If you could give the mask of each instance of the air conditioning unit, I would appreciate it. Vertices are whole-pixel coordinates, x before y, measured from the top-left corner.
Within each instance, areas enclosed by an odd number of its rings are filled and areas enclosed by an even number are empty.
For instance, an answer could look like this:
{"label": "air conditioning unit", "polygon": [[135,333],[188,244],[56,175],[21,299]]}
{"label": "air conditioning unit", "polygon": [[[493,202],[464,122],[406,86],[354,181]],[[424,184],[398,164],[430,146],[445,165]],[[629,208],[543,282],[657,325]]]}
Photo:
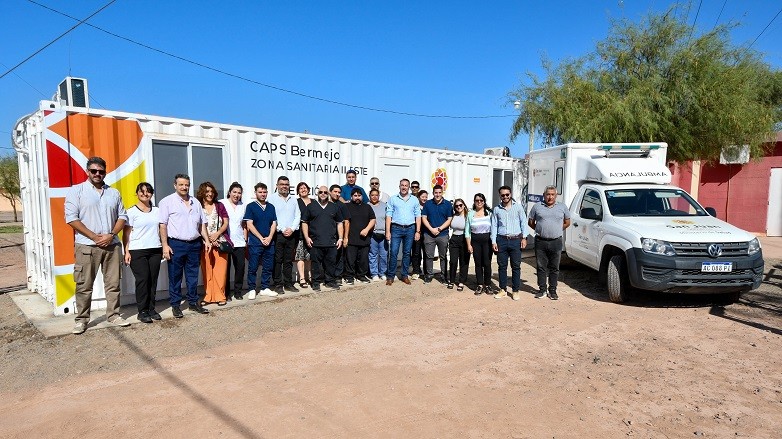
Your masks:
{"label": "air conditioning unit", "polygon": [[58,93],[58,99],[65,102],[65,105],[76,107],[89,108],[89,98],[88,93],[87,80],[83,78],[67,77],[59,84]]}
{"label": "air conditioning unit", "polygon": [[745,164],[749,162],[750,156],[749,147],[748,145],[738,146],[734,146],[723,147],[720,156],[720,164]]}
{"label": "air conditioning unit", "polygon": [[510,150],[507,146],[505,147],[501,147],[487,148],[484,150],[484,154],[487,155],[506,157],[510,157]]}

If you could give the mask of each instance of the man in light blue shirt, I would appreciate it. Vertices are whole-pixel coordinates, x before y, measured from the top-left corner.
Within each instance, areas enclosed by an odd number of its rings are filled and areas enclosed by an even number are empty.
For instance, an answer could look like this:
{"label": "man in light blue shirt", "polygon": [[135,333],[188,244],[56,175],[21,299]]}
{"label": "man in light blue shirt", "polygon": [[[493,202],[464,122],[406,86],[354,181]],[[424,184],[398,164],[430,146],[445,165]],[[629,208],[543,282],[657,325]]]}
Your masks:
{"label": "man in light blue shirt", "polygon": [[400,192],[391,197],[386,206],[386,225],[385,230],[386,240],[390,242],[390,249],[388,267],[386,274],[386,285],[392,285],[396,272],[398,254],[401,244],[403,253],[400,280],[410,286],[409,269],[411,252],[413,241],[420,239],[421,223],[421,213],[419,200],[410,194],[410,181],[406,179],[401,179],[399,185]]}
{"label": "man in light blue shirt", "polygon": [[511,299],[520,300],[522,249],[526,247],[526,234],[527,220],[523,204],[513,201],[511,189],[508,185],[499,188],[500,204],[493,210],[491,220],[491,239],[493,246],[493,250],[497,253],[499,286],[500,290],[494,297],[498,299],[508,296],[507,287],[507,271],[508,261],[510,257],[512,276],[512,286]]}
{"label": "man in light blue shirt", "polygon": [[122,261],[121,250],[117,235],[123,228],[128,218],[119,191],[105,184],[106,163],[101,157],[90,157],[86,164],[87,181],[72,187],[66,195],[64,208],[66,223],[75,231],[75,246],[74,271],[76,311],[74,334],[81,334],[86,331],[90,318],[93,285],[98,269],[102,270],[106,303],[106,319],[109,323],[119,326],[126,326],[130,324],[119,315],[120,303],[120,265]]}
{"label": "man in light blue shirt", "polygon": [[277,178],[277,193],[269,197],[268,202],[275,207],[277,218],[277,229],[275,235],[275,245],[273,279],[273,290],[280,295],[287,292],[298,292],[293,280],[293,262],[299,237],[298,231],[300,227],[301,217],[297,199],[290,195],[290,181],[285,175]]}

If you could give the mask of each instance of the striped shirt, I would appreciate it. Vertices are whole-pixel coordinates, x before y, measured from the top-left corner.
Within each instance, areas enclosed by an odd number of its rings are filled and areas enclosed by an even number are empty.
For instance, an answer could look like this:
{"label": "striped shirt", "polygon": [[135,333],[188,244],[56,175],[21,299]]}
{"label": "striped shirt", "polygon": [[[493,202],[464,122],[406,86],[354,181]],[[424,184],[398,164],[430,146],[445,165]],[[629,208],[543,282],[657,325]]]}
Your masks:
{"label": "striped shirt", "polygon": [[528,233],[526,231],[527,227],[527,218],[522,204],[511,200],[511,204],[507,209],[501,204],[494,208],[491,218],[491,240],[493,244],[497,244],[497,236],[516,236],[521,235],[524,239]]}

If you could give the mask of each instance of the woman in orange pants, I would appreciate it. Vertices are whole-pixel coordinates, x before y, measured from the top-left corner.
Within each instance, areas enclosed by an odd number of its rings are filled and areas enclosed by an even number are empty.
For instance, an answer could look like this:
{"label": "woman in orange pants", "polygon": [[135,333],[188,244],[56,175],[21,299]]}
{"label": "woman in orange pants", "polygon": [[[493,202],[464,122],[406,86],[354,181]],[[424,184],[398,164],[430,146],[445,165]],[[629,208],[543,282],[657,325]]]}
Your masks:
{"label": "woman in orange pants", "polygon": [[201,268],[204,278],[204,286],[205,294],[201,305],[216,303],[220,306],[226,305],[225,287],[228,259],[228,253],[220,252],[220,245],[223,240],[230,243],[230,239],[226,233],[229,224],[227,209],[217,200],[217,191],[214,185],[207,181],[199,186],[196,197],[201,203],[208,220],[207,225],[207,232],[212,245],[210,249],[202,253]]}

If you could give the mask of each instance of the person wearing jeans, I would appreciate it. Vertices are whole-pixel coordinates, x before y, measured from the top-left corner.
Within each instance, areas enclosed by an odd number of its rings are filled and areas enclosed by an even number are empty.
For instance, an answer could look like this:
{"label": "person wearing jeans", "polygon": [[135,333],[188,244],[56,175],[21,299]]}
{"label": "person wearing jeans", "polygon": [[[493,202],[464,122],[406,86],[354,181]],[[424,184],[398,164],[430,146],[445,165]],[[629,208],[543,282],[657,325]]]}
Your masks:
{"label": "person wearing jeans", "polygon": [[512,291],[510,295],[513,300],[520,300],[522,250],[526,245],[526,236],[527,218],[522,204],[515,202],[512,198],[511,188],[507,185],[499,188],[500,203],[493,211],[491,219],[491,238],[494,251],[497,252],[499,285],[500,290],[494,297],[498,299],[508,296],[507,287],[508,283],[507,274],[508,262],[510,258],[512,274]]}
{"label": "person wearing jeans", "polygon": [[387,203],[380,201],[381,194],[377,188],[371,188],[369,195],[370,201],[369,205],[373,209],[376,219],[375,226],[370,241],[369,261],[370,273],[373,281],[385,280],[388,264],[388,254],[389,244],[385,237],[385,227],[386,207]]}
{"label": "person wearing jeans", "polygon": [[[248,270],[248,298],[253,301],[257,295],[275,297],[278,293],[270,289],[274,265],[275,242],[274,238],[277,227],[277,217],[274,205],[267,202],[268,188],[264,183],[257,183],[255,187],[256,200],[247,206],[244,219],[248,230],[248,247],[249,251]],[[257,272],[260,265],[261,269],[261,290],[257,290],[256,284]]]}
{"label": "person wearing jeans", "polygon": [[389,199],[386,208],[386,240],[390,242],[390,250],[388,266],[386,274],[386,286],[392,286],[396,273],[398,253],[401,245],[403,252],[400,279],[405,284],[411,284],[409,273],[410,257],[413,241],[420,239],[420,230],[421,224],[419,199],[409,193],[410,183],[408,179],[401,179],[399,185],[400,192]]}

